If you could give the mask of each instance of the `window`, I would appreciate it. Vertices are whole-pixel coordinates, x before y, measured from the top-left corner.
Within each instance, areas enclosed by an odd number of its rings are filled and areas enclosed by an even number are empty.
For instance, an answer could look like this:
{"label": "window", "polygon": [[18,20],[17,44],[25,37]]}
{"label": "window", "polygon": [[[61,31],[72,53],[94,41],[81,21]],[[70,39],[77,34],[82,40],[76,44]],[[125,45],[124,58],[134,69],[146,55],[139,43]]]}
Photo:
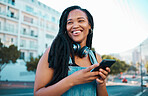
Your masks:
{"label": "window", "polygon": [[53,39],[54,37],[54,36],[47,34],[46,33],[46,38],[48,38]]}
{"label": "window", "polygon": [[14,13],[12,11],[10,17],[14,17]]}
{"label": "window", "polygon": [[35,31],[31,30],[31,36],[34,36],[34,32]]}
{"label": "window", "polygon": [[25,55],[25,53],[23,52],[21,52],[20,57],[20,59],[24,59]]}
{"label": "window", "polygon": [[55,17],[52,17],[52,20],[50,21],[55,22]]}
{"label": "window", "polygon": [[34,10],[32,7],[28,6],[26,6],[26,11],[31,12],[35,11]]}
{"label": "window", "polygon": [[38,0],[38,4],[41,5],[41,4]]}
{"label": "window", "polygon": [[23,34],[26,35],[26,30],[27,29],[23,28]]}
{"label": "window", "polygon": [[0,23],[0,31],[2,29],[1,22]]}
{"label": "window", "polygon": [[25,16],[24,17],[24,21],[28,22],[29,23],[33,23],[33,18],[32,18]]}
{"label": "window", "polygon": [[31,51],[29,55],[31,59],[32,56],[33,58],[33,53]]}
{"label": "window", "polygon": [[26,40],[21,40],[20,48],[21,47],[26,47]]}
{"label": "window", "polygon": [[13,43],[14,39],[12,37],[11,39],[11,43]]}
{"label": "window", "polygon": [[46,49],[48,46],[48,44],[46,44],[45,47]]}

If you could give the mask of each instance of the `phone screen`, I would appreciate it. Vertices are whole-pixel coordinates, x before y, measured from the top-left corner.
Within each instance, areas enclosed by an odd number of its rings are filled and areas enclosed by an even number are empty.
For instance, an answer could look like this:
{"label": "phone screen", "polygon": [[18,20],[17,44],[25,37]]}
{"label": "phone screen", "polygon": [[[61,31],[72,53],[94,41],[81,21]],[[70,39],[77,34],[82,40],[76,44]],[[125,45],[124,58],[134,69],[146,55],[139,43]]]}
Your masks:
{"label": "phone screen", "polygon": [[117,61],[113,59],[106,59],[102,60],[102,61],[99,66],[91,70],[91,72],[95,71],[99,71],[100,67],[101,68],[105,70],[106,70],[106,67],[110,67],[109,68]]}

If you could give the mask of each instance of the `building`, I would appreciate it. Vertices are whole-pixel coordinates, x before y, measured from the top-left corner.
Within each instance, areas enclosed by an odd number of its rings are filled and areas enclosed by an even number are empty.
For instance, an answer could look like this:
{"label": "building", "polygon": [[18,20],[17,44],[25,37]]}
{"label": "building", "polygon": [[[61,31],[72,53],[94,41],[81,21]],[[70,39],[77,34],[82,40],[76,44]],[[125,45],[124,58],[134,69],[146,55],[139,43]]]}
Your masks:
{"label": "building", "polygon": [[[21,52],[21,55],[19,60],[18,63],[20,63],[24,66],[25,66],[25,63],[21,63],[24,61],[29,61],[31,56],[36,57],[42,54],[46,49],[46,48],[50,46],[58,31],[59,21],[59,20],[61,13],[60,13],[57,11],[36,0],[0,0],[0,39],[2,43],[6,46],[8,46],[12,44],[16,45]],[[4,73],[1,73],[1,75],[5,74],[5,72],[3,71]],[[23,74],[21,71],[19,74]],[[19,65],[20,64],[16,64],[14,65]],[[16,67],[13,68],[17,68],[17,66]],[[5,71],[7,69],[6,67]]]}
{"label": "building", "polygon": [[140,62],[140,52],[137,51],[139,50],[133,50],[132,55],[132,61],[133,65],[136,65],[136,63]]}
{"label": "building", "polygon": [[3,44],[8,46],[12,44],[16,45],[21,51],[21,58],[25,60],[26,62],[31,56],[35,57],[43,53],[46,48],[50,45],[58,31],[58,23],[60,15],[60,13],[53,9],[43,4],[36,0],[0,0],[0,38]]}

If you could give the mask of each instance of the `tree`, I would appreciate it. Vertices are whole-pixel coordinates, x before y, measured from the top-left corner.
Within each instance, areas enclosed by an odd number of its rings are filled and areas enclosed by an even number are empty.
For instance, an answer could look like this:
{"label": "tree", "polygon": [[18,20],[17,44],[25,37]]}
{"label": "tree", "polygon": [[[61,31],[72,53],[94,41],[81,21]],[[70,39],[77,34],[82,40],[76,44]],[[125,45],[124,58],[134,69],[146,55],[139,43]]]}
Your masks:
{"label": "tree", "polygon": [[42,55],[39,56],[35,58],[31,57],[30,60],[31,61],[26,62],[27,70],[30,71],[36,72],[37,66],[40,59]]}
{"label": "tree", "polygon": [[147,70],[148,73],[148,60],[145,65],[145,66]]}
{"label": "tree", "polygon": [[1,42],[0,40],[0,73],[4,67],[11,62],[14,63],[16,63],[16,61],[19,57],[20,56],[20,52],[17,48],[17,46],[11,45],[8,47],[4,46]]}
{"label": "tree", "polygon": [[108,55],[102,55],[102,59],[115,59],[116,61],[116,63],[112,65],[111,69],[110,67],[111,71],[110,74],[115,75],[120,73],[123,72],[127,71],[129,67],[129,65],[124,62],[126,61],[121,61],[118,59],[112,56]]}

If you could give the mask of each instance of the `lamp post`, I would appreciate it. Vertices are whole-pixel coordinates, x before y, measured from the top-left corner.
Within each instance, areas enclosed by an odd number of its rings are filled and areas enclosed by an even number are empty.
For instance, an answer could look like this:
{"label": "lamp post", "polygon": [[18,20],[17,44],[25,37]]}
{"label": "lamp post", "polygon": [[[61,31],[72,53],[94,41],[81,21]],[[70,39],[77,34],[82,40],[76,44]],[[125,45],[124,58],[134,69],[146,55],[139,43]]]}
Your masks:
{"label": "lamp post", "polygon": [[140,63],[141,69],[140,67],[141,73],[141,92],[143,92],[143,80],[142,67],[142,51],[141,50],[142,44],[140,44]]}

